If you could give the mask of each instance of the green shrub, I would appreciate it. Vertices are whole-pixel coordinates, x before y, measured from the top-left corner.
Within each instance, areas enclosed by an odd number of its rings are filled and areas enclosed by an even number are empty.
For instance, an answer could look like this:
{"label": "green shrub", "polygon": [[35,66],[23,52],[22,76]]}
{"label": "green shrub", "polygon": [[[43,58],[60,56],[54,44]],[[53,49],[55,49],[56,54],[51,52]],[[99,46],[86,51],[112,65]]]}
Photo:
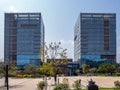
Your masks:
{"label": "green shrub", "polygon": [[42,77],[42,75],[38,73],[37,73],[31,76],[33,77],[31,78]]}
{"label": "green shrub", "polygon": [[31,75],[26,74],[22,76],[25,78],[31,78]]}
{"label": "green shrub", "polygon": [[61,83],[61,84],[56,85],[54,89],[52,90],[69,90],[69,86],[70,85],[66,84]]}
{"label": "green shrub", "polygon": [[63,81],[62,81],[64,84],[68,84],[68,79],[67,78],[63,78]]}
{"label": "green shrub", "polygon": [[81,80],[76,80],[73,85],[74,90],[81,90]]}
{"label": "green shrub", "polygon": [[119,82],[118,80],[114,82],[115,87],[118,89],[119,88],[120,90],[120,80]]}
{"label": "green shrub", "polygon": [[44,81],[42,81],[38,83],[37,86],[38,90],[43,90],[46,84],[46,82]]}
{"label": "green shrub", "polygon": [[17,74],[16,77],[19,78],[23,78],[23,75]]}
{"label": "green shrub", "polygon": [[4,74],[0,74],[0,76],[2,76],[3,78]]}
{"label": "green shrub", "polygon": [[116,76],[120,76],[120,73],[116,73]]}
{"label": "green shrub", "polygon": [[9,77],[16,77],[16,73],[9,71],[8,73]]}

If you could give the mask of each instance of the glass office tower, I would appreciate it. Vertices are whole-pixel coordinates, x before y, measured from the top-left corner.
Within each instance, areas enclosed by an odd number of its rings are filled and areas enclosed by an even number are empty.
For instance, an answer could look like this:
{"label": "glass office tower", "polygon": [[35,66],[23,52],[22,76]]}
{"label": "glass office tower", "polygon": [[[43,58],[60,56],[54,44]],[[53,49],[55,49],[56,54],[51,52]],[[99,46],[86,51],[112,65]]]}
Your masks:
{"label": "glass office tower", "polygon": [[116,14],[112,13],[81,13],[78,18],[74,28],[74,57],[75,61],[79,62],[81,67],[85,64],[91,61],[94,62],[98,62],[103,61],[105,62],[116,63]]}
{"label": "glass office tower", "polygon": [[4,60],[10,62],[15,62],[19,67],[23,67],[28,64],[31,64],[40,65],[41,61],[40,60],[40,48],[43,47],[44,43],[44,26],[42,18],[41,13],[5,13],[5,22],[4,43]]}

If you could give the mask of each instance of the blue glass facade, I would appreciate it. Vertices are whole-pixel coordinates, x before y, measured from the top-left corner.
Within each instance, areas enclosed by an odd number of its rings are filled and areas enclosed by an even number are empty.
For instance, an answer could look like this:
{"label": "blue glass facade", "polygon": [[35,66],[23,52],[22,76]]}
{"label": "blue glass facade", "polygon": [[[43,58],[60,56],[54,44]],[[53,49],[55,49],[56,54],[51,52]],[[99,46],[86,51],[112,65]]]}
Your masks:
{"label": "blue glass facade", "polygon": [[75,23],[74,36],[74,59],[80,63],[80,67],[81,66],[87,62],[87,60],[95,61],[99,62],[100,61],[108,61],[114,63],[116,62],[116,14],[102,13],[81,13],[77,20],[76,25]]}
{"label": "blue glass facade", "polygon": [[[12,60],[16,61],[16,64],[20,67],[22,67],[28,64],[31,64],[40,65],[41,61],[40,60],[40,48],[43,47],[44,43],[44,26],[41,15],[40,13],[5,13],[5,56],[5,60]],[[8,33],[14,30],[13,33],[14,33],[13,35],[10,33]],[[10,39],[15,39],[11,42]],[[14,26],[10,24],[15,24]],[[10,44],[13,43],[13,45]],[[14,48],[9,48],[12,47]],[[8,48],[7,46],[8,44]],[[10,52],[11,50],[11,54]],[[12,17],[14,18],[11,18]],[[14,38],[13,37],[14,35]],[[16,47],[13,47],[14,46]]]}

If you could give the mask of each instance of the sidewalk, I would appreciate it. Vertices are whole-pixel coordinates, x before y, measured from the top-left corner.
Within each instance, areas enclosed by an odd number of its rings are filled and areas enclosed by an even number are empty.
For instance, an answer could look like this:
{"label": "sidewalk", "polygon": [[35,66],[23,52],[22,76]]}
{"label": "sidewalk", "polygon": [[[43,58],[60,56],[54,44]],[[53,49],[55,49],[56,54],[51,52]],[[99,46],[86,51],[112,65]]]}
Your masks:
{"label": "sidewalk", "polygon": [[5,81],[4,83],[5,79],[4,77],[0,77],[0,87],[4,86],[4,85]]}
{"label": "sidewalk", "polygon": [[[81,79],[81,82],[82,86],[86,87],[86,84],[87,86],[89,80],[91,79],[96,82],[96,84],[100,87],[110,88],[114,87],[114,81],[119,80],[120,82],[120,77],[106,77],[92,76],[86,77],[88,76],[75,76],[77,77],[72,76],[70,77],[57,77],[59,78],[59,82],[62,83],[63,79],[63,78],[67,78],[68,80],[68,82],[71,88],[72,88],[72,86],[75,80]],[[25,78],[20,79],[16,78],[9,78],[9,83],[10,89],[8,90],[37,90],[37,83],[43,80],[42,78],[29,78],[31,79]],[[54,84],[54,79],[52,76],[52,78],[47,80],[48,85],[47,90],[52,90],[53,88],[52,84]],[[0,90],[2,90],[1,88]]]}

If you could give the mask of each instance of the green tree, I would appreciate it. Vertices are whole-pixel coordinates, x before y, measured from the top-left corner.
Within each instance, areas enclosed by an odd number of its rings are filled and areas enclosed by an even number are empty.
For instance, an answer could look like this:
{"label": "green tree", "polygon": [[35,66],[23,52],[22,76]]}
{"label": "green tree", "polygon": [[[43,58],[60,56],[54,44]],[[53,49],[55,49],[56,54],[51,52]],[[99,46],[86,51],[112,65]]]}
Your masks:
{"label": "green tree", "polygon": [[[44,47],[44,49],[41,49],[42,54],[41,52],[42,55],[43,53],[42,57],[43,55],[42,60],[43,58],[42,62],[43,60],[43,65],[41,66],[44,71],[45,68],[46,72],[47,70],[50,75],[54,75],[55,83],[56,85],[57,73],[59,72],[63,69],[60,68],[62,67],[68,63],[67,60],[67,52],[66,54],[67,49],[65,49],[60,46],[61,44],[61,42],[55,43],[57,42],[52,43],[52,42],[48,45],[45,44]],[[44,63],[49,63],[47,64],[48,66],[47,68]]]}
{"label": "green tree", "polygon": [[80,70],[78,68],[76,71],[77,75],[81,74],[80,73]]}
{"label": "green tree", "polygon": [[0,74],[4,74],[5,72],[3,63],[0,67]]}
{"label": "green tree", "polygon": [[116,65],[116,73],[120,74],[120,63],[119,63],[117,64]]}
{"label": "green tree", "polygon": [[98,68],[90,68],[89,71],[89,73],[94,74],[96,73],[97,69]]}
{"label": "green tree", "polygon": [[3,68],[0,68],[0,74],[3,74]]}
{"label": "green tree", "polygon": [[116,69],[116,66],[109,63],[104,63],[100,65],[98,69],[99,72],[110,74],[109,73],[112,75],[113,71],[114,73]]}
{"label": "green tree", "polygon": [[18,71],[19,71],[18,67],[14,65],[10,67],[8,73],[10,76],[16,76]]}
{"label": "green tree", "polygon": [[85,64],[84,66],[83,64],[82,70],[83,68],[83,73],[86,74],[89,72],[89,65]]}
{"label": "green tree", "polygon": [[43,75],[47,76],[50,75],[50,68],[51,70],[50,66],[51,67],[49,63],[43,63],[41,67],[40,66],[40,71],[41,71]]}
{"label": "green tree", "polygon": [[36,73],[38,67],[37,66],[33,64],[28,64],[30,65],[27,65],[24,67],[24,71],[27,73]]}

